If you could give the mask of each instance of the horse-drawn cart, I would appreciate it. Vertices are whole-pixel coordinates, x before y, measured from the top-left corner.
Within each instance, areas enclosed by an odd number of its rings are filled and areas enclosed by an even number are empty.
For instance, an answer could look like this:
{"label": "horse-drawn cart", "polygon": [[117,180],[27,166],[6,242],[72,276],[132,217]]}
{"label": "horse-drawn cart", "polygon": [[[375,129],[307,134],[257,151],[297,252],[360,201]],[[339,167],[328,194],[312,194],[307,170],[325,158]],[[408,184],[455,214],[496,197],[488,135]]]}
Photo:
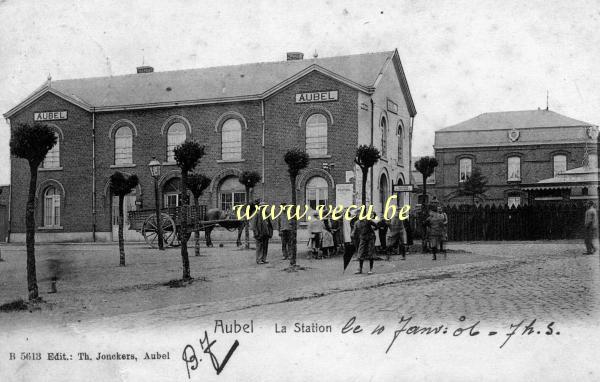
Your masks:
{"label": "horse-drawn cart", "polygon": [[[161,210],[161,219],[160,223],[162,227],[163,239],[164,246],[175,246],[179,245],[181,239],[182,227],[184,219],[183,213],[187,211],[187,230],[188,239],[191,232],[198,231],[205,231],[218,225],[229,230],[236,229],[245,223],[232,217],[226,218],[222,213],[209,213],[207,216],[206,206],[202,205],[200,206],[182,206],[165,208]],[[135,230],[141,233],[147,243],[152,247],[156,248],[158,245],[158,227],[155,209],[147,210],[132,211],[128,213],[130,229]],[[206,220],[210,217],[216,216],[218,219]]]}

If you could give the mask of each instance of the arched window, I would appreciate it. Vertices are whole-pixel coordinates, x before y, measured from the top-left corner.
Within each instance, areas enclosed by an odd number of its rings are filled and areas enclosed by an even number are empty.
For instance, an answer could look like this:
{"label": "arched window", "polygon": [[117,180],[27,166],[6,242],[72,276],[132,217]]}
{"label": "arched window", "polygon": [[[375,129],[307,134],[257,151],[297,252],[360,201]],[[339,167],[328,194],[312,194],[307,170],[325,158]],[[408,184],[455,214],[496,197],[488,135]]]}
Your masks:
{"label": "arched window", "polygon": [[327,155],[327,134],[328,126],[326,117],[322,114],[313,114],[306,120],[306,153],[310,156],[318,156]]}
{"label": "arched window", "polygon": [[60,226],[60,195],[54,186],[50,186],[44,191],[43,210],[43,217],[44,227],[48,227],[51,228]]}
{"label": "arched window", "polygon": [[122,126],[116,131],[115,136],[115,165],[128,164],[132,164],[132,130],[127,126]]}
{"label": "arched window", "polygon": [[382,174],[380,180],[379,185],[379,189],[381,208],[381,213],[385,212],[384,211],[385,205],[389,195],[388,192],[388,179],[386,175],[387,174]]}
{"label": "arched window", "polygon": [[561,155],[554,155],[553,160],[553,176],[555,177],[560,173],[561,173],[567,170],[567,159],[566,155],[559,154]]}
{"label": "arched window", "polygon": [[56,143],[48,152],[42,164],[42,168],[60,168],[60,138],[59,134],[55,132]]}
{"label": "arched window", "polygon": [[398,144],[398,163],[401,164],[403,163],[403,123],[404,122],[400,121],[397,132]]}
{"label": "arched window", "polygon": [[240,183],[238,177],[233,176],[225,179],[221,184],[219,188],[219,196],[220,206],[221,210],[226,211],[233,211],[234,206],[246,203],[246,197],[245,190],[244,186]]}
{"label": "arched window", "polygon": [[509,157],[508,160],[508,176],[507,180],[510,181],[520,181],[521,179],[521,158],[519,157],[515,156],[513,157]]}
{"label": "arched window", "polygon": [[381,130],[381,156],[385,158],[386,156],[387,158],[387,122],[384,116],[381,120],[380,124]]}
{"label": "arched window", "polygon": [[165,208],[179,206],[181,202],[180,199],[180,186],[181,182],[180,178],[172,178],[164,185],[163,190],[163,204]]}
{"label": "arched window", "polygon": [[472,160],[469,158],[461,158],[459,162],[459,182],[464,182],[468,179],[470,178],[472,170]]}
{"label": "arched window", "polygon": [[178,122],[171,125],[168,130],[167,135],[167,162],[175,162],[174,153],[174,149],[179,145],[185,142],[186,138],[186,129],[183,124]]}
{"label": "arched window", "polygon": [[221,143],[222,155],[222,160],[234,161],[235,160],[242,160],[242,128],[240,122],[236,119],[228,119],[222,126],[222,139]]}
{"label": "arched window", "polygon": [[328,183],[324,178],[320,177],[312,177],[307,183],[305,188],[306,190],[306,203],[311,209],[316,210],[318,206],[324,206],[328,205]]}

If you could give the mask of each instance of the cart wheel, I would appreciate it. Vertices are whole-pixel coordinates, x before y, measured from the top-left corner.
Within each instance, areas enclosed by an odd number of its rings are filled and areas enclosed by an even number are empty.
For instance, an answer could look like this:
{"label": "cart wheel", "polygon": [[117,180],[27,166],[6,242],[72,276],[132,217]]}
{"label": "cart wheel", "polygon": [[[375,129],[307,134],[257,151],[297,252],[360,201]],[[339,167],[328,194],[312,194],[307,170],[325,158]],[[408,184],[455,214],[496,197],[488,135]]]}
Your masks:
{"label": "cart wheel", "polygon": [[[156,222],[156,215],[154,214],[144,220],[142,231],[142,234],[147,244],[149,244],[153,248],[158,248],[158,230]],[[167,213],[161,213],[161,222],[163,234],[163,240],[164,246],[172,246],[177,234],[175,224],[172,218]]]}

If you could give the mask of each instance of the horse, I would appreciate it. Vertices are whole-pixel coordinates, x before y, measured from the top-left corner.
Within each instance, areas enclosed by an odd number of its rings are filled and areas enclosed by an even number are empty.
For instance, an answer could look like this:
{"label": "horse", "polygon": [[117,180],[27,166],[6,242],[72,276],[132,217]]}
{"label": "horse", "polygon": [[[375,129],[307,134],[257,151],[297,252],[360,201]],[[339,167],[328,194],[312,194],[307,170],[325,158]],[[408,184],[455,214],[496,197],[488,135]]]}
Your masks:
{"label": "horse", "polygon": [[[233,220],[236,219],[235,213],[232,211],[224,211],[218,208],[211,208],[206,213],[206,220],[208,221],[229,219]],[[212,231],[215,227],[215,225],[211,225],[204,228],[206,244],[207,247],[213,247],[211,236]],[[237,235],[236,246],[241,246],[241,237],[247,223],[248,222],[244,220],[237,228]]]}

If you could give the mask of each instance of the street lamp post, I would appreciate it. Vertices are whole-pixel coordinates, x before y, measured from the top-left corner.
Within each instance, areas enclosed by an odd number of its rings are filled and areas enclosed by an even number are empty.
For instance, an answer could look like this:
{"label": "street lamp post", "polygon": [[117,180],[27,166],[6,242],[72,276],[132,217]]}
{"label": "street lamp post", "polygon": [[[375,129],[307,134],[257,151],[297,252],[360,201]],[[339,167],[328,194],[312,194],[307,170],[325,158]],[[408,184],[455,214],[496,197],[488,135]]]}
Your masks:
{"label": "street lamp post", "polygon": [[148,165],[151,174],[154,180],[155,198],[155,204],[156,220],[158,240],[158,244],[159,250],[164,250],[162,221],[161,214],[159,206],[158,183],[158,179],[161,173],[161,164],[154,156]]}

